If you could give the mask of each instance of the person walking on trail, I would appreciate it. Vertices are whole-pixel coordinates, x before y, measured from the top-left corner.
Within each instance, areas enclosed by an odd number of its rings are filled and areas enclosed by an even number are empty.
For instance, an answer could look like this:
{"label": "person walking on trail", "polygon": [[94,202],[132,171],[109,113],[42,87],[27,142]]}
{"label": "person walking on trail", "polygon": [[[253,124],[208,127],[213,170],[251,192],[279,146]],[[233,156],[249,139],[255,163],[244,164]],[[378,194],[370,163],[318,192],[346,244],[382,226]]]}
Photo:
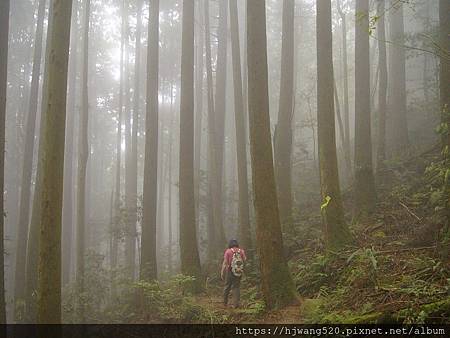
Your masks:
{"label": "person walking on trail", "polygon": [[231,290],[233,294],[233,302],[232,306],[235,308],[239,307],[240,297],[240,283],[241,279],[244,269],[244,262],[247,260],[244,249],[240,248],[237,239],[231,239],[227,248],[224,253],[224,258],[221,271],[221,279],[225,281],[225,285],[223,294],[223,298],[224,306],[228,306],[228,299]]}

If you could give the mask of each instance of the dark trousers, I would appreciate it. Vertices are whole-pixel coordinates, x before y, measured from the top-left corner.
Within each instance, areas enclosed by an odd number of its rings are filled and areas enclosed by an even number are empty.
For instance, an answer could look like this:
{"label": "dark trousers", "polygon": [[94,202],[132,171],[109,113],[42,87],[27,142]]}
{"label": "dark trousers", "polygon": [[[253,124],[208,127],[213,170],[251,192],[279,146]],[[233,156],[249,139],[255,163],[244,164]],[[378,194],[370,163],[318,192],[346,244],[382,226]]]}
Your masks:
{"label": "dark trousers", "polygon": [[239,307],[240,295],[240,285],[241,277],[238,277],[233,274],[229,269],[226,273],[225,281],[225,285],[223,295],[224,299],[223,300],[225,305],[227,305],[230,292],[231,291],[232,291],[233,297],[233,305],[237,307],[238,305]]}

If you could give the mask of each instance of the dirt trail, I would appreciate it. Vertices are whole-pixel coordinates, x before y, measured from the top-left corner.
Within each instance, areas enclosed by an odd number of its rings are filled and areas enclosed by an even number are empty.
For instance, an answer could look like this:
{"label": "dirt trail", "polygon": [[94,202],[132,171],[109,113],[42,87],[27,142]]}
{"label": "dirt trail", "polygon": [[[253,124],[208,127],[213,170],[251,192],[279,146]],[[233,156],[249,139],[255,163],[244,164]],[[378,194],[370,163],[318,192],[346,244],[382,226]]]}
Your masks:
{"label": "dirt trail", "polygon": [[245,306],[235,309],[231,307],[224,307],[220,294],[204,294],[196,297],[196,303],[200,305],[208,311],[214,314],[214,317],[227,318],[225,323],[256,324],[298,324],[302,323],[302,318],[300,310],[300,304],[291,305],[281,309],[265,312],[259,315],[251,312]]}

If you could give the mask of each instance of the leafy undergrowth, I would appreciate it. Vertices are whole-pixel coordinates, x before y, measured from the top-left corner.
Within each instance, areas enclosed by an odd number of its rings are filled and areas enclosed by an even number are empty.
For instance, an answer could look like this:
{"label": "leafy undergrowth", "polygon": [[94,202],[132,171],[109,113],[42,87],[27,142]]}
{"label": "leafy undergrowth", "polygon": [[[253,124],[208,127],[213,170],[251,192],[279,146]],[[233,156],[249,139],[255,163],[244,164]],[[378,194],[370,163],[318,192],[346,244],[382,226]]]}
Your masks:
{"label": "leafy undergrowth", "polygon": [[[313,241],[307,245],[290,250],[296,253],[289,263],[299,292],[304,298],[302,305],[302,315],[306,323],[375,323],[386,322],[409,323],[450,323],[450,273],[448,235],[446,214],[448,198],[445,192],[448,187],[449,169],[448,162],[435,152],[428,152],[417,158],[412,158],[402,162],[389,163],[379,180],[381,188],[376,212],[362,222],[350,225],[356,240],[355,246],[344,252],[336,253],[324,252],[321,245],[315,245]],[[309,223],[310,227],[320,227],[320,221]]]}
{"label": "leafy undergrowth", "polygon": [[[86,292],[81,297],[86,313],[86,321],[94,323],[336,323],[450,323],[450,285],[449,234],[447,217],[450,170],[449,160],[443,160],[443,155],[434,150],[406,160],[389,162],[378,178],[378,205],[375,213],[359,222],[350,222],[355,244],[340,253],[326,252],[321,237],[320,202],[309,201],[309,206],[300,206],[298,214],[291,223],[283,226],[285,251],[293,277],[302,300],[300,305],[294,304],[282,309],[268,311],[265,307],[260,290],[257,261],[250,260],[241,286],[241,307],[237,309],[225,308],[222,303],[222,284],[216,272],[208,275],[203,293],[191,294],[193,278],[179,275],[156,282],[133,282],[119,276],[127,274],[120,271],[114,272],[115,282],[111,284],[111,273],[100,269],[102,257],[88,260],[93,263],[87,267]],[[77,322],[74,305],[79,302],[73,286],[65,288],[64,316],[66,322]],[[345,210],[352,211],[350,193],[344,193]],[[115,289],[104,289],[105,284]],[[351,220],[350,211],[346,219]]]}
{"label": "leafy undergrowth", "polygon": [[[379,192],[376,212],[362,221],[350,223],[356,244],[343,252],[335,253],[325,251],[321,238],[321,217],[315,208],[304,208],[290,225],[284,226],[285,245],[291,271],[302,299],[301,305],[293,305],[274,311],[266,311],[260,292],[256,263],[252,261],[242,287],[242,308],[233,310],[224,308],[222,304],[221,289],[217,276],[212,276],[204,294],[195,296],[195,303],[205,315],[196,317],[195,322],[208,323],[391,323],[450,323],[450,268],[446,211],[449,170],[448,160],[443,160],[438,151],[430,151],[418,157],[411,157],[406,160],[388,163],[378,179]],[[350,193],[344,195],[347,212],[352,210]],[[351,221],[351,212],[347,217]]]}

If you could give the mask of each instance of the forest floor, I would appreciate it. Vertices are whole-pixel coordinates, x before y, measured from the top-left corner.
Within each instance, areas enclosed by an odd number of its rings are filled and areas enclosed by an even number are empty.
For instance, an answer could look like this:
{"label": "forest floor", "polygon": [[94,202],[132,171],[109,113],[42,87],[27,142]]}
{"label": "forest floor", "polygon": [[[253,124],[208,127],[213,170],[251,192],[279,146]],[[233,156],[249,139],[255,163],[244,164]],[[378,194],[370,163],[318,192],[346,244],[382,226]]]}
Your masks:
{"label": "forest floor", "polygon": [[[218,275],[220,263],[210,268],[205,288],[202,293],[194,295],[188,291],[193,279],[187,276],[178,275],[156,283],[142,283],[134,287],[141,288],[144,296],[140,298],[145,310],[135,312],[129,303],[116,304],[107,320],[123,322],[125,312],[129,321],[139,323],[204,323],[286,324],[391,323],[450,323],[450,231],[447,224],[448,187],[450,180],[450,167],[448,159],[443,159],[438,146],[433,149],[387,163],[383,171],[377,174],[377,207],[373,214],[357,221],[352,216],[352,204],[351,187],[344,190],[343,195],[347,220],[354,238],[353,245],[338,253],[326,251],[322,239],[322,224],[320,212],[320,200],[305,198],[306,202],[297,206],[292,222],[283,226],[283,235],[285,251],[292,277],[298,291],[299,301],[284,308],[270,311],[265,307],[261,293],[257,261],[249,260],[241,284],[241,307],[237,309],[227,308],[222,305],[222,292],[223,284]],[[135,299],[135,292],[132,288],[129,299]]]}
{"label": "forest floor", "polygon": [[196,303],[204,308],[206,311],[214,314],[211,318],[211,322],[214,322],[214,318],[220,318],[225,319],[225,322],[247,324],[261,324],[274,323],[285,324],[302,323],[302,318],[299,304],[291,305],[285,307],[281,309],[270,311],[262,311],[258,314],[253,310],[243,306],[239,308],[226,307],[223,305],[223,301],[221,295],[214,294],[216,295],[200,295],[195,298]]}
{"label": "forest floor", "polygon": [[[438,148],[434,148],[418,155],[388,163],[382,174],[378,176],[378,200],[376,212],[357,223],[348,212],[347,216],[354,239],[354,245],[344,252],[336,253],[325,252],[320,236],[321,216],[314,208],[302,207],[290,226],[283,229],[289,265],[301,299],[300,304],[273,311],[266,311],[258,288],[257,263],[253,262],[241,288],[242,307],[238,309],[225,308],[222,304],[220,281],[216,277],[212,277],[210,286],[204,294],[195,297],[194,302],[207,314],[198,322],[233,323],[375,323],[386,322],[409,323],[450,323],[450,273],[449,242],[442,239],[445,221],[446,203],[445,185],[449,175],[448,162],[442,161]],[[347,212],[352,210],[351,193],[343,192]]]}

